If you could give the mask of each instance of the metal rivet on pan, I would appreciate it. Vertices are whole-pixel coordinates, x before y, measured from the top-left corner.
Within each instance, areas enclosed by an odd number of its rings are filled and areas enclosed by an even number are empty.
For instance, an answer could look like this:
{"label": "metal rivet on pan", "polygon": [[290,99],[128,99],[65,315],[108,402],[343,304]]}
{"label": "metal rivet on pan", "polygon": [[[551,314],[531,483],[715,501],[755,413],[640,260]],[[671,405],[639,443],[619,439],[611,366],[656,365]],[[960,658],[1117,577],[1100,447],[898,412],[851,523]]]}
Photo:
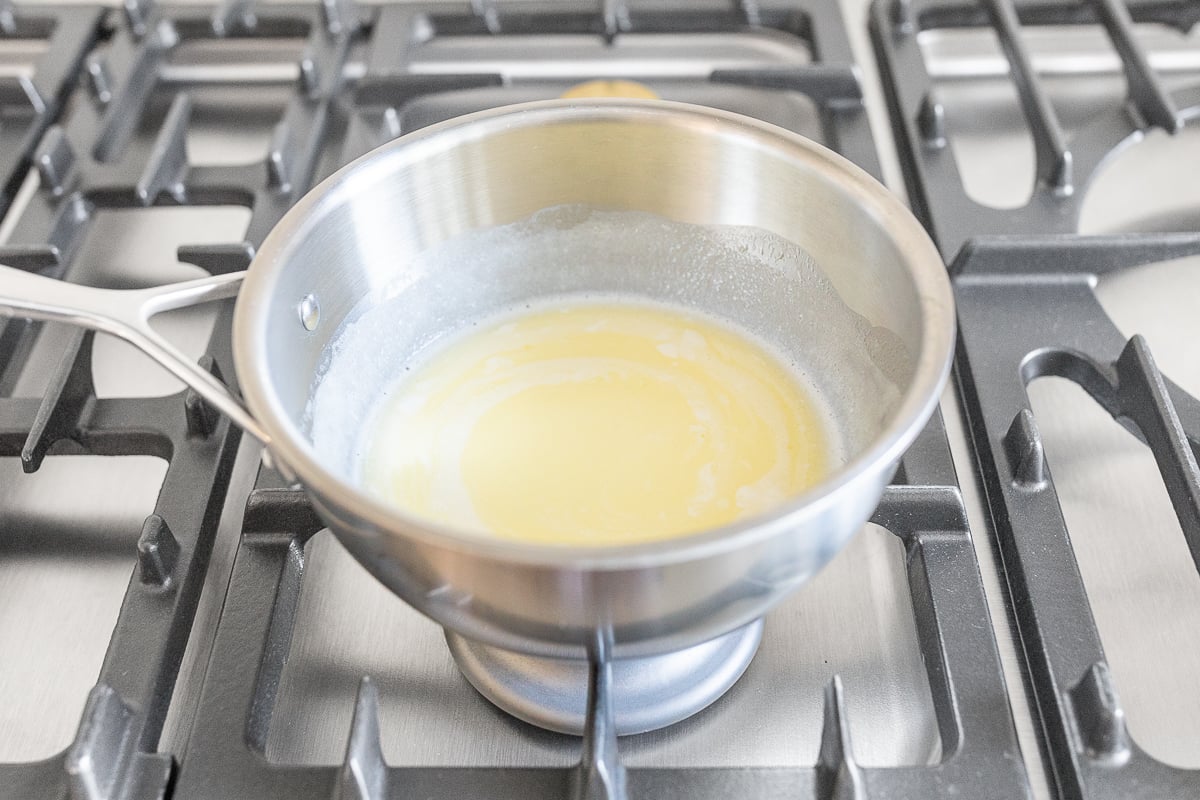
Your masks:
{"label": "metal rivet on pan", "polygon": [[299,317],[304,328],[308,331],[312,331],[316,329],[320,319],[320,309],[319,304],[316,298],[313,294],[307,294],[300,302],[298,307]]}

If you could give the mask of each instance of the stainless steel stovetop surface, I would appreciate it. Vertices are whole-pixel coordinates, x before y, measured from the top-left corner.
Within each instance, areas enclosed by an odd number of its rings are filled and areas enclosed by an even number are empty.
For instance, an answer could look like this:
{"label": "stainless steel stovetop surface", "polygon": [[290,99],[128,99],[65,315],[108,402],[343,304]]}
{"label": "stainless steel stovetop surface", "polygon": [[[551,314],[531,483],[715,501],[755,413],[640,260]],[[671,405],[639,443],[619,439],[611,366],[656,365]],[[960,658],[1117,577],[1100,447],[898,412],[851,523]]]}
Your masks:
{"label": "stainless steel stovetop surface", "polygon": [[[803,592],[787,601],[768,617],[761,648],[742,679],[715,705],[684,722],[660,731],[622,739],[622,756],[627,766],[748,766],[808,765],[816,762],[823,687],[835,671],[842,675],[858,758],[865,764],[926,764],[940,753],[925,670],[916,640],[900,542],[888,532],[874,528],[860,537]],[[325,532],[309,543],[309,561],[291,653],[279,693],[267,751],[268,758],[285,763],[339,763],[349,731],[355,691],[362,674],[370,674],[380,689],[384,754],[390,765],[567,766],[578,759],[578,739],[547,733],[509,717],[469,688],[451,660],[440,628],[400,602],[378,584]],[[340,623],[352,616],[363,623],[353,628]]]}
{"label": "stainless steel stovetop surface", "polygon": [[[843,677],[856,758],[867,765],[927,764],[941,753],[898,540],[874,528],[863,533],[817,579],[768,616],[762,648],[741,682],[709,710],[671,729],[622,740],[622,755],[630,766],[810,765],[816,761],[823,687],[835,672]],[[151,510],[164,465],[153,458],[49,457],[40,473],[24,476],[14,458],[0,462],[0,761],[25,761],[55,753],[70,741],[100,663],[130,571],[142,520]],[[1071,385],[1051,378],[1031,389],[1049,460],[1134,739],[1154,756],[1178,766],[1200,767],[1200,584],[1149,452]],[[380,685],[384,755],[395,765],[566,765],[578,758],[578,742],[534,729],[498,713],[457,674],[438,628],[383,590],[325,532],[311,542],[298,620],[268,743],[267,758],[286,763],[338,763],[343,755],[358,679],[369,672]],[[940,66],[952,144],[973,196],[1014,205],[1033,178],[1033,154],[1010,83],[996,74],[996,43],[930,36],[924,44]],[[819,135],[809,101],[727,87],[692,88],[685,79],[699,64],[802,60],[808,55],[771,37],[741,36],[672,46],[669,56],[628,36],[629,66],[602,48],[573,64],[579,75],[643,76],[665,96],[740,110]],[[192,274],[173,255],[180,242],[235,240],[247,224],[240,208],[114,211],[92,229],[80,260],[96,271],[83,279],[114,285],[176,280]],[[1200,225],[1200,132],[1193,127],[1172,142],[1170,160],[1150,158],[1154,141],[1127,151],[1099,181],[1085,211],[1083,229],[1093,232],[1128,227]],[[1194,259],[1117,274],[1100,286],[1101,299],[1126,334],[1144,333],[1166,373],[1192,394],[1200,394],[1195,298],[1200,297],[1200,264]],[[541,46],[530,36],[519,49],[482,39],[415,52],[420,69],[446,72],[463,57],[482,58],[512,77],[511,86],[437,95],[411,105],[412,123],[562,91],[531,58]],[[1022,744],[1039,796],[1048,796],[999,578],[955,398],[948,393],[942,406],[964,490]],[[1119,99],[1123,89],[1100,41],[1030,41],[1048,69],[1092,75],[1070,90],[1064,78],[1051,84],[1069,122]],[[205,660],[239,530],[237,509],[226,513],[166,735],[166,745],[183,742],[193,674]],[[192,155],[232,163],[262,158],[268,134],[216,101],[188,142]],[[169,377],[124,346],[97,338],[95,362],[99,394],[166,394],[178,388]],[[866,33],[865,0],[842,0],[888,182],[900,188],[899,172]],[[1175,74],[1194,76],[1200,39],[1155,34]],[[198,354],[212,317],[194,313],[167,321],[182,347]],[[45,383],[60,332],[50,330],[39,344],[43,354],[17,391],[34,397]],[[252,71],[268,98],[270,82],[294,78],[294,68],[263,56]],[[247,492],[255,465],[253,448],[244,445],[232,496]],[[219,61],[199,55],[175,68],[178,81]],[[546,45],[561,57],[561,39]]]}

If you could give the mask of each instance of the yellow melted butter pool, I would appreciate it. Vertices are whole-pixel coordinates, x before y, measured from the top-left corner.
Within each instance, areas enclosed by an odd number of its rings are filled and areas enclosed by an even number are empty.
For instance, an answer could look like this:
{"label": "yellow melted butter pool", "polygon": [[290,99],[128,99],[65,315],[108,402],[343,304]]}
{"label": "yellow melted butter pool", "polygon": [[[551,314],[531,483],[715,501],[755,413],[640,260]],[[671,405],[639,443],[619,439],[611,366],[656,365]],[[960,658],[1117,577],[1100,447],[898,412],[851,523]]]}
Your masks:
{"label": "yellow melted butter pool", "polygon": [[793,370],[752,338],[712,319],[660,304],[573,301],[494,319],[433,347],[388,392],[375,409],[367,438],[361,477],[371,491],[414,515],[502,537],[563,545],[617,545],[656,540],[703,530],[766,511],[825,478],[831,463],[828,427],[810,391]]}

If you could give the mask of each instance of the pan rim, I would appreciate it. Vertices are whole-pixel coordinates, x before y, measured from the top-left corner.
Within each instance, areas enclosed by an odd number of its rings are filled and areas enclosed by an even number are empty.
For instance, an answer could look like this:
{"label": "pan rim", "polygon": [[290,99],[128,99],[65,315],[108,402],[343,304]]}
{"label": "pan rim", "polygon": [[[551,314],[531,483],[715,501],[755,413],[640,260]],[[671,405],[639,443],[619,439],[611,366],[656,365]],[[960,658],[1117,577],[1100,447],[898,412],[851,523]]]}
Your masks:
{"label": "pan rim", "polygon": [[[658,100],[591,99],[538,101],[477,112],[413,132],[377,148],[346,165],[309,192],[281,218],[256,253],[238,300],[234,320],[234,359],[245,402],[271,437],[270,452],[293,474],[327,514],[338,519],[351,515],[375,532],[495,561],[588,570],[622,570],[702,559],[735,551],[802,525],[806,518],[825,514],[861,489],[863,481],[883,480],[933,414],[950,371],[956,335],[953,293],[941,256],[923,228],[902,202],[862,169],[840,155],[791,131],[742,115],[684,103]],[[608,546],[551,545],[488,537],[425,520],[374,496],[322,466],[304,435],[285,413],[268,377],[269,343],[265,329],[272,296],[300,232],[315,226],[368,171],[379,169],[379,162],[396,158],[406,162],[500,129],[566,121],[644,122],[656,125],[715,123],[800,159],[840,185],[892,238],[905,263],[919,302],[921,342],[912,379],[887,425],[868,447],[819,483],[771,511],[714,528],[646,543]]]}

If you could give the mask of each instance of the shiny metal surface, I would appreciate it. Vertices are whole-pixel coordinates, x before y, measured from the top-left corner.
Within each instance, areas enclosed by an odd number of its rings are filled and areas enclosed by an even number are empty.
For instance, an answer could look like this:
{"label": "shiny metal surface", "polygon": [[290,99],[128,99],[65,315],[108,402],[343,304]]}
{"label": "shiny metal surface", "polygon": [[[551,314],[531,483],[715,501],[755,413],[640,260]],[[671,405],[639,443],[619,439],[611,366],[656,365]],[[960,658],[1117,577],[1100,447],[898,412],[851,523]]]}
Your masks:
{"label": "shiny metal surface", "polygon": [[[621,740],[622,755],[629,764],[667,766],[810,765],[818,758],[822,692],[834,672],[843,675],[856,759],[871,766],[935,763],[941,752],[923,658],[918,644],[900,543],[887,533],[868,527],[810,582],[767,615],[763,642],[749,669],[725,697],[692,718],[667,729]],[[380,689],[384,755],[395,765],[564,766],[578,758],[577,740],[539,730],[508,717],[471,689],[447,652],[441,629],[380,586],[326,533],[310,543],[298,619],[268,743],[267,758],[280,763],[337,763],[342,759],[359,677],[370,673]],[[814,107],[800,96],[680,82],[662,88],[663,97],[709,103],[772,119],[819,139],[822,129]],[[865,2],[848,0],[849,33],[867,78],[864,88],[890,186],[902,192],[887,121],[866,40]],[[419,99],[406,109],[416,125],[498,103],[536,99],[535,87],[514,86],[448,93]],[[1020,702],[1021,683],[1011,637],[1001,636],[1001,651]],[[1028,752],[1037,748],[1028,710],[1018,717]],[[553,37],[530,38],[526,57],[532,65]],[[1000,623],[1006,622],[998,588],[988,599],[996,599]],[[708,54],[692,51],[672,55],[702,61]],[[955,397],[949,392],[942,407],[952,414]],[[990,591],[996,584],[996,572],[985,569]],[[346,626],[350,618],[362,619],[361,626]]]}
{"label": "shiny metal surface", "polygon": [[[816,578],[767,616],[765,640],[746,674],[726,696],[699,715],[666,730],[623,739],[621,752],[634,765],[722,766],[816,763],[823,691],[835,671],[844,677],[856,758],[865,765],[921,764],[937,760],[940,744],[908,592],[903,549],[891,535],[870,528],[851,542]],[[383,741],[388,762],[400,765],[566,765],[578,758],[578,740],[537,730],[498,711],[464,681],[447,651],[442,630],[373,580],[329,534],[311,541],[298,621],[270,734],[267,758],[287,763],[337,763],[342,759],[359,676],[375,675],[382,695]],[[131,544],[111,570],[97,557],[78,562],[74,539],[46,535],[34,560],[0,563],[6,655],[0,655],[0,761],[48,757],[69,742],[101,659],[133,561]],[[242,207],[105,211],[93,222],[80,259],[96,269],[95,285],[143,286],[198,277],[201,270],[176,262],[175,247],[184,243],[238,241],[250,214]],[[121,529],[132,543],[153,500],[163,466],[114,460],[66,471],[82,459],[50,457],[38,475],[22,476],[18,465],[8,465],[14,480],[0,483],[0,506],[23,509],[12,518],[26,524],[54,523],[61,531],[90,532],[98,525],[97,509],[111,507],[127,521]],[[186,739],[188,714],[220,608],[239,529],[240,509],[231,504],[223,523],[163,742],[177,750]],[[743,111],[821,137],[816,108],[800,95],[681,82],[661,86],[662,95]],[[129,346],[103,335],[96,340],[97,387],[101,396],[161,395],[179,390],[179,382]],[[188,150],[209,163],[246,163],[262,157],[268,132],[247,136],[248,114],[212,114],[200,131],[189,130]],[[207,308],[164,315],[157,327],[184,351],[198,356],[212,321]],[[496,101],[535,99],[515,86],[503,97],[474,98],[472,91],[437,95],[419,103],[433,120]],[[49,325],[37,345],[37,369],[24,376],[18,393],[30,397],[41,393],[66,331]],[[257,458],[241,458],[232,496],[244,496],[257,465]],[[61,585],[62,608],[45,605],[46,588]],[[534,63],[547,40],[530,39],[528,59]],[[8,499],[19,489],[38,501],[12,506]],[[99,471],[122,489],[116,493],[90,478]],[[672,56],[702,61],[706,53],[679,48]],[[295,64],[277,61],[275,71],[294,79]],[[11,213],[0,226],[0,241],[17,217]],[[20,197],[35,190],[38,176],[32,174]],[[194,61],[220,61],[223,55],[197,54]],[[874,116],[876,131],[886,130],[886,118]],[[855,41],[860,60],[871,51]],[[231,76],[239,86],[255,75]],[[867,80],[868,101],[879,88]],[[70,504],[55,503],[66,492],[73,498]],[[56,622],[69,614],[72,628]],[[887,153],[888,137],[876,140]],[[894,159],[883,164],[895,174]]]}
{"label": "shiny metal surface", "polygon": [[192,388],[246,431],[262,442],[268,441],[262,428],[227,387],[174,346],[151,326],[151,320],[158,314],[236,297],[244,274],[234,273],[198,278],[190,281],[140,289],[117,289],[86,286],[44,277],[0,264],[0,314],[88,328],[117,337],[139,349]]}
{"label": "shiny metal surface", "polygon": [[[397,594],[453,631],[498,647],[550,657],[581,657],[590,630],[611,628],[618,659],[683,649],[748,624],[817,572],[867,520],[903,451],[930,416],[948,372],[954,332],[951,292],[940,259],[917,221],[879,185],[851,163],[801,137],[737,115],[669,102],[552,101],[480,113],[403,137],[343,168],[301,200],[266,238],[241,286],[234,326],[235,357],[249,412],[215,380],[151,330],[148,320],[157,313],[228,296],[241,276],[221,276],[153,290],[108,290],[58,283],[5,267],[0,311],[89,327],[124,338],[169,369],[282,458],[283,469],[299,478],[345,545]],[[862,415],[860,401],[827,392],[850,462],[805,496],[763,517],[665,543],[581,550],[494,541],[433,525],[388,506],[330,468],[329,453],[316,453],[303,434],[310,386],[341,322],[386,298],[388,285],[400,284],[396,314],[402,319],[448,303],[414,338],[419,341],[451,327],[462,317],[569,291],[631,291],[655,299],[681,300],[732,318],[788,351],[793,347],[790,329],[821,313],[801,275],[782,272],[783,253],[769,253],[775,266],[732,275],[704,263],[700,277],[635,265],[624,274],[613,264],[554,272],[528,267],[501,284],[470,262],[457,267],[465,279],[427,273],[417,253],[467,232],[524,219],[536,211],[570,204],[655,213],[686,224],[751,226],[785,237],[808,252],[844,303],[897,343],[884,352],[862,343],[862,364],[837,364],[838,371],[884,370],[900,391],[899,408]],[[316,296],[330,321],[310,330],[296,309]],[[839,373],[824,371],[817,379],[836,387]],[[737,294],[719,287],[738,281]]]}
{"label": "shiny metal surface", "polygon": [[[657,730],[684,720],[716,701],[741,677],[757,650],[762,634],[762,619],[742,628],[683,650],[640,658],[619,659],[612,661],[613,712],[617,734],[623,736]],[[460,671],[481,694],[513,716],[548,730],[580,736],[585,730],[590,663],[585,659],[538,658],[495,648],[446,632],[447,643]]]}
{"label": "shiny metal surface", "polygon": [[[560,101],[496,109],[421,131],[384,146],[335,174],[290,210],[263,243],[243,285],[234,326],[235,354],[246,401],[267,432],[273,452],[302,483],[346,547],[402,598],[461,635],[508,649],[544,656],[581,656],[591,629],[612,627],[617,658],[678,650],[746,625],[814,574],[865,523],[903,450],[927,420],[945,381],[953,342],[952,300],[941,260],[913,217],[880,186],[847,161],[799,137],[746,118],[680,104],[619,101]],[[553,271],[520,266],[498,284],[484,259],[460,262],[454,274],[434,273],[414,255],[456,235],[524,219],[535,212],[568,204],[652,212],[686,224],[753,226],[786,237],[807,251],[845,303],[877,330],[886,329],[912,361],[889,359],[887,367],[902,393],[898,409],[881,424],[836,405],[831,410],[852,448],[848,464],[806,495],[761,518],[675,540],[620,548],[566,549],[474,537],[409,517],[364,492],[331,467],[330,453],[315,453],[303,433],[310,386],[333,335],[362,303],[380,304],[395,285],[396,318],[421,320],[416,331],[402,333],[418,343],[470,316],[569,291],[623,291],[680,302],[731,318],[789,351],[797,307],[814,301],[799,287],[802,277],[776,269],[726,274],[705,262],[699,277],[642,265],[565,265]],[[319,297],[326,322],[310,333],[297,321],[296,304],[309,292]],[[718,290],[737,280],[738,293]]]}

